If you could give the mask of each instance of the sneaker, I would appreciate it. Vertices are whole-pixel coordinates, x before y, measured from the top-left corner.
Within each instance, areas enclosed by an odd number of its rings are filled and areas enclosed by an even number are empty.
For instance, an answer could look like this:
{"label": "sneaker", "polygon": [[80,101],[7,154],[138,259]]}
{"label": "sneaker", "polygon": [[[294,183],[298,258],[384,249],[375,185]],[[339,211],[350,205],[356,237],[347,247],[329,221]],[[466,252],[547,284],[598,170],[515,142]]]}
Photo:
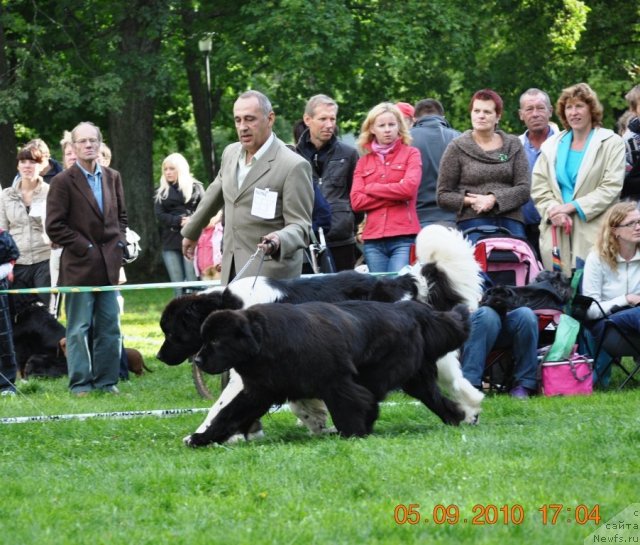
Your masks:
{"label": "sneaker", "polygon": [[16,395],[16,391],[12,389],[5,389],[0,392],[0,396],[5,397],[11,396],[15,396]]}
{"label": "sneaker", "polygon": [[118,390],[117,386],[113,385],[103,389],[102,391],[109,394],[115,395],[119,395],[120,393],[119,388]]}
{"label": "sneaker", "polygon": [[509,395],[514,398],[521,399],[527,399],[531,394],[530,390],[525,387],[521,386],[517,386],[510,390]]}

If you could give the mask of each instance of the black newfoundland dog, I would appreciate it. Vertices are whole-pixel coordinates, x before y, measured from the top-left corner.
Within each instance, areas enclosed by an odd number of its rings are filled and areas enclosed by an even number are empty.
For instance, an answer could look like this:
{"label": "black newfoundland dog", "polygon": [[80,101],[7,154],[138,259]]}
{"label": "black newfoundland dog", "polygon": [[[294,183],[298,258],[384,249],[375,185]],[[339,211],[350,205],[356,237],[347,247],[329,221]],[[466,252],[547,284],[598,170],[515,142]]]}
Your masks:
{"label": "black newfoundland dog", "polygon": [[455,425],[463,420],[464,414],[455,403],[444,397],[437,386],[436,359],[462,345],[469,334],[468,310],[462,305],[449,312],[432,311],[427,305],[412,301],[385,303],[366,301],[351,301],[335,304],[316,302],[296,305],[286,304],[255,305],[245,310],[222,310],[211,313],[202,326],[203,345],[193,361],[204,370],[215,374],[233,368],[242,376],[243,390],[213,418],[204,431],[194,433],[185,440],[190,447],[223,442],[237,432],[246,432],[253,421],[266,413],[272,405],[305,398],[316,398],[324,401],[340,434],[347,437],[369,435],[378,414],[378,403],[393,389],[400,388],[423,402],[446,423]]}
{"label": "black newfoundland dog", "polygon": [[[305,277],[292,280],[280,280],[263,277],[249,277],[240,279],[223,288],[217,288],[195,295],[186,295],[172,300],[163,311],[160,322],[165,339],[157,355],[158,359],[170,365],[180,364],[187,358],[195,355],[202,345],[201,326],[208,315],[216,310],[245,308],[255,304],[276,302],[297,304],[312,301],[335,302],[350,300],[366,300],[395,301],[415,298],[417,293],[417,281],[411,276],[392,278],[376,277],[352,271],[345,271],[336,274]],[[328,432],[328,412],[323,403],[315,399],[303,399],[289,403],[291,410],[314,435]],[[230,381],[212,407],[204,421],[197,429],[197,433],[203,432],[222,407],[227,405],[242,389],[242,380],[232,368],[230,372]],[[247,434],[231,439],[238,440],[249,438],[254,434]]]}

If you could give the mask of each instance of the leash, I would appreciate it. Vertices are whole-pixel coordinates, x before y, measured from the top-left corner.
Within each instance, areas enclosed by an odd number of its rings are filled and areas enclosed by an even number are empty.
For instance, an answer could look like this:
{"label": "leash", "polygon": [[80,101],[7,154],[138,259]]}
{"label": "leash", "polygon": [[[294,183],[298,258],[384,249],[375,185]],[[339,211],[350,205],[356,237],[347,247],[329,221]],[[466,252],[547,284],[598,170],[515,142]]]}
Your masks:
{"label": "leash", "polygon": [[230,285],[240,279],[251,264],[259,254],[261,254],[261,258],[259,263],[257,272],[254,278],[254,281],[252,285],[252,290],[254,289],[256,281],[259,276],[262,269],[263,265],[266,255],[261,248],[258,248],[250,257],[246,264],[244,265],[229,284]]}

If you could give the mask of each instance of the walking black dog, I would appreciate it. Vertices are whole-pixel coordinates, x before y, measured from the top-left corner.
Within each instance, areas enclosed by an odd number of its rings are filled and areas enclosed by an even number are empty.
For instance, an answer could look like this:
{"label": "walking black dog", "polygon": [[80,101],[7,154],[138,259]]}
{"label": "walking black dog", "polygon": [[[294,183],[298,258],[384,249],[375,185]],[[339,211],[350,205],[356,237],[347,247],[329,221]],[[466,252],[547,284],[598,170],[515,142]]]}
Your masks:
{"label": "walking black dog", "polygon": [[209,373],[218,373],[234,368],[242,378],[244,389],[217,414],[202,433],[193,433],[186,443],[197,447],[213,442],[223,442],[235,433],[245,431],[252,422],[266,413],[272,405],[304,398],[317,398],[325,402],[337,429],[344,436],[363,436],[371,432],[378,413],[378,404],[392,389],[399,388],[422,401],[446,423],[456,425],[463,420],[464,414],[455,403],[444,397],[437,386],[437,359],[462,345],[469,333],[468,310],[462,305],[449,312],[432,311],[427,305],[412,301],[389,303],[362,301],[350,301],[336,304],[320,303],[255,305],[245,310],[224,310],[211,313],[202,326],[203,345],[193,362]]}

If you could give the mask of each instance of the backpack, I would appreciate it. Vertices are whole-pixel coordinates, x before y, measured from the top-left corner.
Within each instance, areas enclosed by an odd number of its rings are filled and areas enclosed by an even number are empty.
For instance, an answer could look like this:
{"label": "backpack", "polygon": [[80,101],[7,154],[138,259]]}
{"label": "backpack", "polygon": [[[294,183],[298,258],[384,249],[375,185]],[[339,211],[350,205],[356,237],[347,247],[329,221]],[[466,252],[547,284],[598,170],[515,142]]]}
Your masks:
{"label": "backpack", "polygon": [[19,250],[13,238],[8,231],[0,229],[0,264],[8,263],[12,261],[14,262],[19,258],[20,254]]}

